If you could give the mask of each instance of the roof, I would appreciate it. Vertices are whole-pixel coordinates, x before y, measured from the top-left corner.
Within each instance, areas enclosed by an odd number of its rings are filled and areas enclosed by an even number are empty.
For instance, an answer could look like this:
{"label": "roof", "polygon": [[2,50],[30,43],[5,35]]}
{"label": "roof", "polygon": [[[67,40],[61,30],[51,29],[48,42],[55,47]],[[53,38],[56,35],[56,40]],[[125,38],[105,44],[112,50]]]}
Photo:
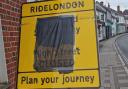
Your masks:
{"label": "roof", "polygon": [[128,15],[128,9],[124,10],[123,14],[126,15]]}
{"label": "roof", "polygon": [[106,7],[105,9],[103,5],[101,5],[97,0],[96,5],[96,9],[101,12],[106,13]]}
{"label": "roof", "polygon": [[128,15],[128,9],[124,11],[125,12],[119,11],[119,12],[111,8],[104,5],[101,5],[100,2],[96,1],[96,9],[99,11],[103,12],[107,12],[111,14],[112,16],[113,18],[117,18],[113,15],[112,14],[113,13],[114,13],[119,16],[121,16]]}

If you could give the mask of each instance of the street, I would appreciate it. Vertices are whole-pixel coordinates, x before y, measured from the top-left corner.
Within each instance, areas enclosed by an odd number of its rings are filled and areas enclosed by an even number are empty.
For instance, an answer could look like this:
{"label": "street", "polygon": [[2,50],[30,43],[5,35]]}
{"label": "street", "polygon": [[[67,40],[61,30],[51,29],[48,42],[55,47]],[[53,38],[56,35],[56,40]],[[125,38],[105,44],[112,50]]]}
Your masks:
{"label": "street", "polygon": [[115,40],[117,40],[117,46],[119,45],[120,50],[122,50],[123,55],[127,55],[128,58],[128,48],[127,46],[128,42],[128,38],[127,34],[126,36],[121,36],[124,34],[120,35],[119,35],[109,39],[101,42],[99,43],[100,45],[99,53],[100,57],[99,61],[100,63],[100,68],[101,84],[101,88],[99,89],[128,89],[128,73],[126,71],[125,65],[123,65],[122,61],[121,54],[119,55],[118,51],[115,45]]}
{"label": "street", "polygon": [[118,45],[120,50],[122,53],[126,58],[125,62],[126,61],[128,64],[128,33],[127,35],[121,36],[121,37],[117,39],[117,45]]}

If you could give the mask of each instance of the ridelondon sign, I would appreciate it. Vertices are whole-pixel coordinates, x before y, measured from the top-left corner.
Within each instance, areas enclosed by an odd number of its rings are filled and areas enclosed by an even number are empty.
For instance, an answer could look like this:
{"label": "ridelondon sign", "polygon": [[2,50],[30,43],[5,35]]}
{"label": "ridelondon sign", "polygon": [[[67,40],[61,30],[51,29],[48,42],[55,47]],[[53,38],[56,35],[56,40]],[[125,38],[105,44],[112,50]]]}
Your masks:
{"label": "ridelondon sign", "polygon": [[98,59],[97,44],[96,36],[95,19],[95,11],[94,0],[54,0],[52,1],[38,2],[23,4],[22,9],[21,29],[20,46],[19,58],[17,88],[20,89],[34,89],[41,88],[39,89],[56,88],[91,88],[97,88],[100,86],[99,73]]}
{"label": "ridelondon sign", "polygon": [[66,2],[62,3],[64,2],[60,3],[62,2],[53,4],[48,4],[42,5],[32,6],[30,10],[31,13],[43,12],[48,11],[60,10],[64,10],[72,8],[76,9],[74,8],[83,8],[85,6],[85,2],[83,0],[79,0],[79,1],[70,2]]}

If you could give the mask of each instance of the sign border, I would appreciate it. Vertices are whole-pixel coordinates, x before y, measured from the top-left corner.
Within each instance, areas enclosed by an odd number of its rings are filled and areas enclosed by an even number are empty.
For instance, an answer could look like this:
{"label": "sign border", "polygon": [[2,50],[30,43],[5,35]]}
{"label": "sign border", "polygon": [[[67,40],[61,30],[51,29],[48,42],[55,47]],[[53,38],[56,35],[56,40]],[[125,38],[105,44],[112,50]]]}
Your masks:
{"label": "sign border", "polygon": [[[97,89],[101,87],[101,81],[100,72],[99,57],[99,45],[98,47],[99,44],[97,35],[97,31],[96,26],[97,28],[96,14],[96,9],[95,2],[96,4],[95,0],[94,0],[94,4],[92,5],[94,5],[94,9],[86,10],[81,10],[83,11],[87,11],[94,10],[94,14],[95,24],[96,40],[97,52],[97,54],[98,68],[92,69],[83,69],[86,70],[98,70],[99,76],[99,86],[97,87],[86,87],[77,88],[75,87],[76,88],[71,87],[73,88],[68,87],[71,89],[84,89],[82,88],[91,89]],[[55,0],[46,0],[42,1],[38,1],[30,2],[23,3],[21,7],[20,22],[20,26],[19,31],[20,29],[19,34],[20,34],[19,37],[20,35],[19,40],[19,44],[20,42],[21,36],[21,32],[22,18],[31,17],[38,16],[47,15],[51,15],[49,14],[44,14],[38,15],[26,16],[22,16],[22,6],[25,4],[39,3],[44,2],[53,1]],[[25,72],[20,72],[18,71],[19,69],[19,64],[20,50],[20,43],[19,45],[18,58],[17,63],[17,77],[15,78],[17,78],[16,82],[17,80],[16,85],[16,89],[18,89],[18,74],[23,73]],[[61,13],[51,13],[54,14],[63,14]],[[74,12],[82,12],[80,11],[71,11]],[[60,88],[51,88],[54,89],[62,89]],[[40,89],[45,89],[43,88],[37,88]],[[47,89],[51,89],[49,88],[44,88]],[[64,13],[68,13],[70,12],[66,12]],[[26,71],[25,73],[27,73]],[[65,87],[64,89],[66,89]]]}

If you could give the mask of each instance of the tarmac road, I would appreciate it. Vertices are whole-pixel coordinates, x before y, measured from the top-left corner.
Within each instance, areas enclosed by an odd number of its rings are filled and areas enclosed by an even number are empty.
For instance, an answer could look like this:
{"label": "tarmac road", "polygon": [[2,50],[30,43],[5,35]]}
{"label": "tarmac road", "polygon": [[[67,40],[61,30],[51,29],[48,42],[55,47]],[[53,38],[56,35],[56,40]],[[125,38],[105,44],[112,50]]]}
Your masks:
{"label": "tarmac road", "polygon": [[[122,36],[117,40],[117,44],[120,49],[120,50],[126,58],[128,59],[128,34],[127,34],[123,36]],[[127,61],[128,61],[128,60],[127,60]]]}

